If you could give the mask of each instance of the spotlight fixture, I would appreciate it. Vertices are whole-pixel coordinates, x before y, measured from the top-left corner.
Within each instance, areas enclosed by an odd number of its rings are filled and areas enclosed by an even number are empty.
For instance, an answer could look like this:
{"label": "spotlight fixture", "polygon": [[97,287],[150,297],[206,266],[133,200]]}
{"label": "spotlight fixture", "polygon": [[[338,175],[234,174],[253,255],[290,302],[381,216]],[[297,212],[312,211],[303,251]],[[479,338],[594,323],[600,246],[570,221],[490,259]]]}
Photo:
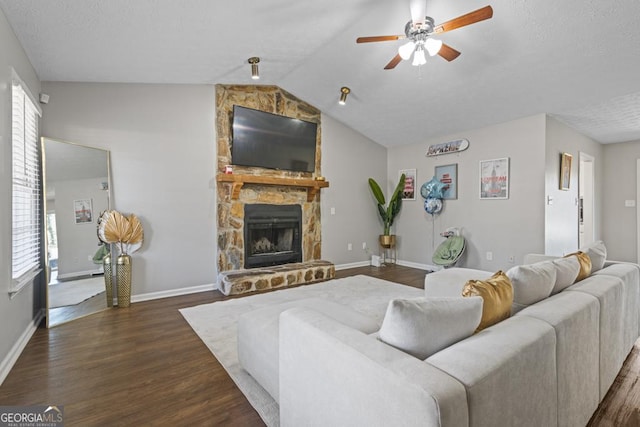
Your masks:
{"label": "spotlight fixture", "polygon": [[251,64],[251,78],[255,80],[257,80],[261,77],[259,76],[258,63],[260,62],[260,58],[258,57],[252,57],[248,59],[248,63]]}
{"label": "spotlight fixture", "polygon": [[345,105],[346,103],[347,97],[350,92],[350,89],[347,87],[342,87],[340,91],[341,91],[339,102],[340,105]]}

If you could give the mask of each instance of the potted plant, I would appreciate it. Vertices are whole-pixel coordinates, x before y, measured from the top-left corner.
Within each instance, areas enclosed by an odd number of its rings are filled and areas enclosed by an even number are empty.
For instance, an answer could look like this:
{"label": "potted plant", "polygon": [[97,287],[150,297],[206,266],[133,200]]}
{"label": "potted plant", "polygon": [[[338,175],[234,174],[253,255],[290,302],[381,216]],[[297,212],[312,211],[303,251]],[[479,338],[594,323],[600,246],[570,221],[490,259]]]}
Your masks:
{"label": "potted plant", "polygon": [[387,206],[385,206],[386,200],[383,192],[378,184],[373,178],[369,178],[368,182],[372,192],[377,202],[378,212],[383,222],[383,234],[379,236],[381,246],[385,248],[395,247],[395,235],[390,235],[390,229],[396,216],[400,210],[402,202],[402,193],[405,183],[405,174],[402,174],[396,187],[391,197]]}

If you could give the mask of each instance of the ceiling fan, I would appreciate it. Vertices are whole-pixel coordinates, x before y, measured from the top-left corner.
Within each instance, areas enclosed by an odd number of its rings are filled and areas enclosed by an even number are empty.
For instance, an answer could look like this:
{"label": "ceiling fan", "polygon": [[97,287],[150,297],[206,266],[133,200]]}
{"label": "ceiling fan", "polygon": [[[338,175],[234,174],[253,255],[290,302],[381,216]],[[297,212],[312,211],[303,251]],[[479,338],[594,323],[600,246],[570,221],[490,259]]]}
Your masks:
{"label": "ceiling fan", "polygon": [[425,51],[431,56],[438,55],[450,62],[459,56],[460,52],[437,39],[430,37],[435,34],[440,34],[488,19],[493,16],[493,10],[491,6],[486,6],[435,26],[433,18],[426,16],[426,0],[411,0],[410,5],[412,19],[405,26],[405,35],[358,37],[356,43],[363,43],[409,39],[407,43],[400,46],[396,55],[383,69],[388,70],[395,68],[402,60],[409,60],[413,54],[412,65],[419,66],[426,63]]}

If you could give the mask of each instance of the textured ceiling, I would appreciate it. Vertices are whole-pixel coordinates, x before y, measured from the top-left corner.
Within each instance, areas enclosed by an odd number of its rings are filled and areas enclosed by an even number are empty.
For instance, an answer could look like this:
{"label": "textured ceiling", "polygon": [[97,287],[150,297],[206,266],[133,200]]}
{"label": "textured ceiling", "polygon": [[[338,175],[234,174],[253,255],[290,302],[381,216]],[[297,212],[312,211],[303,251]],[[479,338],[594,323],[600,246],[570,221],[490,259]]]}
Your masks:
{"label": "textured ceiling", "polygon": [[[436,56],[420,69],[404,61],[393,71],[382,70],[402,42],[355,44],[357,36],[401,34],[410,17],[408,0],[319,0],[313,1],[267,0],[239,0],[224,3],[207,0],[54,0],[0,0],[0,4],[42,81],[178,83],[252,83],[247,57],[260,56],[261,84],[275,84],[291,92],[384,146],[418,142],[535,114],[548,113],[596,140],[604,143],[640,140],[640,0],[562,0],[488,0],[482,3],[472,0],[427,0],[427,13],[439,23],[489,4],[494,8],[494,18],[441,35],[441,40],[462,52],[461,57],[450,63]],[[338,106],[339,88],[345,85],[353,89],[346,106]]]}

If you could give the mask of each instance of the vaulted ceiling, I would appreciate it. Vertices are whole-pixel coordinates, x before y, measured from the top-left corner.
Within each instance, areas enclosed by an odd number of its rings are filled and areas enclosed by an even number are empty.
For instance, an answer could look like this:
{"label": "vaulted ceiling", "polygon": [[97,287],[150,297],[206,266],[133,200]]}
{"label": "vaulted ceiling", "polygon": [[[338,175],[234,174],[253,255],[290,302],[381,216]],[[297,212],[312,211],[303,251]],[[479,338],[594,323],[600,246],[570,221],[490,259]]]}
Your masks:
{"label": "vaulted ceiling", "polygon": [[[238,0],[224,2],[208,0],[0,0],[2,8],[42,81],[115,82],[203,84],[228,83],[251,84],[248,57],[260,56],[260,84],[276,84],[384,146],[412,143],[540,113],[548,113],[601,143],[621,142],[640,139],[640,2],[636,0],[605,1],[601,0],[490,0],[480,3],[474,0],[427,0],[427,14],[439,23],[489,4],[494,8],[494,18],[443,34],[440,38],[463,54],[451,63],[437,56],[418,68],[405,61],[389,72],[382,68],[396,54],[400,41],[356,45],[357,36],[401,34],[410,17],[409,0]],[[337,104],[341,85],[353,90],[345,107]]]}

